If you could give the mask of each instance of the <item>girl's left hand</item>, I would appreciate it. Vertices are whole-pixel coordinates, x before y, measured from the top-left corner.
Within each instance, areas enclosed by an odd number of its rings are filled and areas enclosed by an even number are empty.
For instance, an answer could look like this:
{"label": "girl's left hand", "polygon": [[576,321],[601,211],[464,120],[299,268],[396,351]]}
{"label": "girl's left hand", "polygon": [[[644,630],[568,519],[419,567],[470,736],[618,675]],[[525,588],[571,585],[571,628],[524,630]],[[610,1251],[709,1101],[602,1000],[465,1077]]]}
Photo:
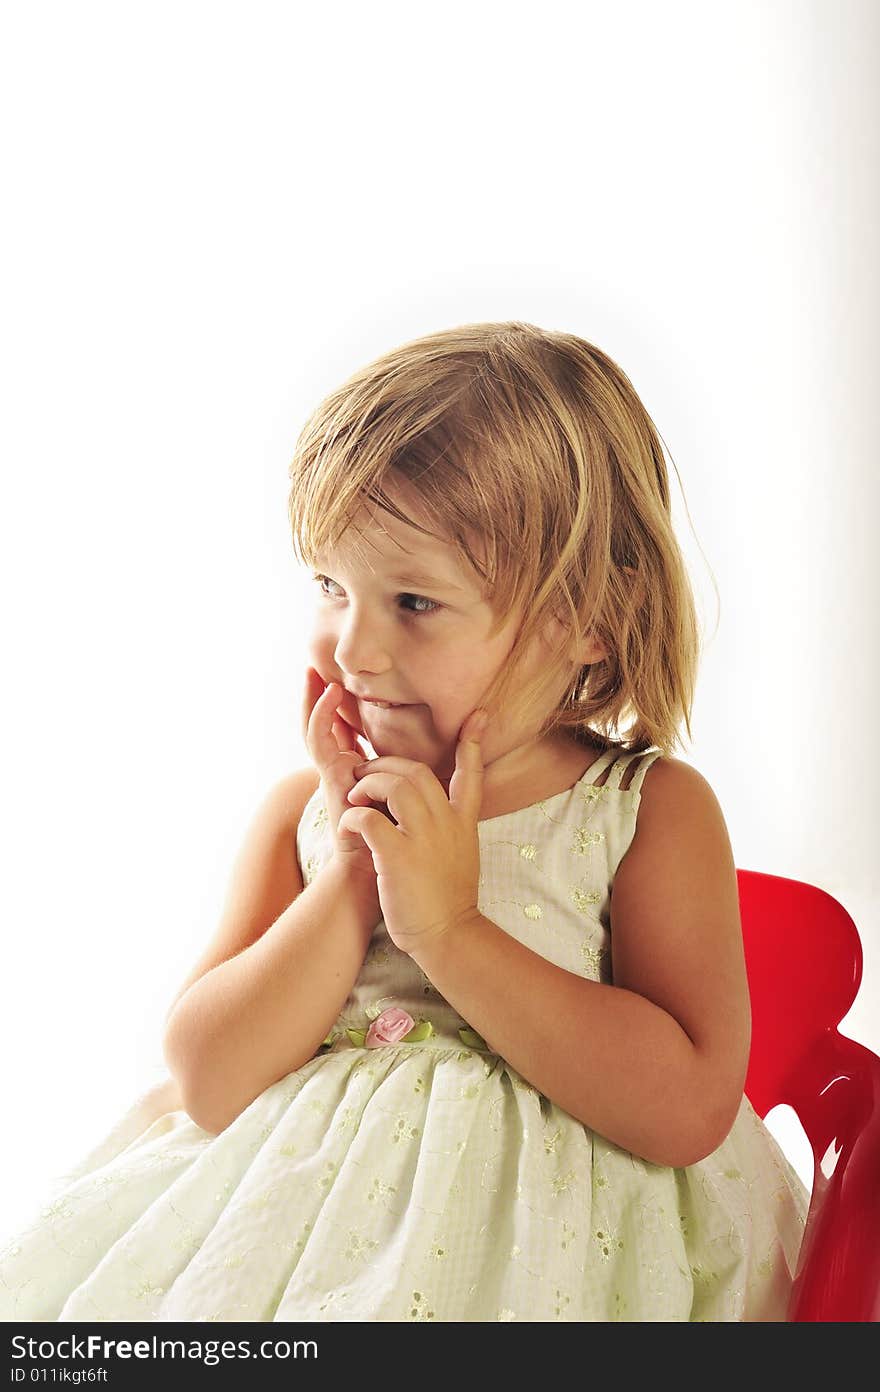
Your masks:
{"label": "girl's left hand", "polygon": [[383,917],[390,937],[401,951],[411,953],[477,910],[480,858],[477,825],[482,798],[483,764],[480,740],[484,726],[483,712],[473,711],[461,728],[448,796],[433,771],[422,762],[392,755],[377,757],[353,769],[358,781],[347,796],[352,804],[384,802],[398,825],[374,808],[355,805],[342,812],[337,829],[360,834],[372,853]]}

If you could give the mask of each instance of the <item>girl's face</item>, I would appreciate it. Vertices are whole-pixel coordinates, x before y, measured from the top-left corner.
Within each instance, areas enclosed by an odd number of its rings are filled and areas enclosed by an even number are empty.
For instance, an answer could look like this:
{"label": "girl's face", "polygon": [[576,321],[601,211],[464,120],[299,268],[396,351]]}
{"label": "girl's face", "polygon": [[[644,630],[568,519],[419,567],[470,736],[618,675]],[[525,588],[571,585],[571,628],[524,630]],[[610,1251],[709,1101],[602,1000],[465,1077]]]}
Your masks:
{"label": "girl's face", "polygon": [[[512,648],[522,615],[510,614],[497,634],[489,637],[494,614],[481,595],[479,577],[460,561],[453,545],[422,534],[389,514],[360,512],[350,530],[360,533],[357,547],[347,546],[348,532],[336,552],[320,556],[315,569],[315,607],[309,659],[326,683],[337,681],[346,689],[340,708],[342,716],[369,740],[377,755],[395,754],[424,762],[443,780],[451,778],[460,728],[481,699]],[[564,692],[561,688],[549,701],[514,723],[494,713],[482,741],[484,766],[533,743],[542,722]],[[546,667],[548,653],[539,642],[528,655],[526,675]],[[376,699],[394,704],[386,709],[374,703]]]}

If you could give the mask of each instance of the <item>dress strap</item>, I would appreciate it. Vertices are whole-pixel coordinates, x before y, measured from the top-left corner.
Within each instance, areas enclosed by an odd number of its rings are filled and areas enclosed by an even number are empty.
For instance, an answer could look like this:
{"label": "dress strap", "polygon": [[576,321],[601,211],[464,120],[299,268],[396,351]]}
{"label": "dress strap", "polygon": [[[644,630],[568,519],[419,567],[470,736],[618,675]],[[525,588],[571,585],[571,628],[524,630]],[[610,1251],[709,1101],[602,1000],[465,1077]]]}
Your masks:
{"label": "dress strap", "polygon": [[586,771],[582,776],[580,781],[594,783],[596,778],[600,776],[607,767],[612,763],[618,752],[616,748],[612,748],[603,752],[599,757]]}
{"label": "dress strap", "polygon": [[614,763],[610,770],[605,785],[620,789],[621,781],[626,770],[632,765],[638,763],[629,785],[625,791],[638,793],[646,773],[648,769],[655,760],[661,756],[661,750],[625,752]]}

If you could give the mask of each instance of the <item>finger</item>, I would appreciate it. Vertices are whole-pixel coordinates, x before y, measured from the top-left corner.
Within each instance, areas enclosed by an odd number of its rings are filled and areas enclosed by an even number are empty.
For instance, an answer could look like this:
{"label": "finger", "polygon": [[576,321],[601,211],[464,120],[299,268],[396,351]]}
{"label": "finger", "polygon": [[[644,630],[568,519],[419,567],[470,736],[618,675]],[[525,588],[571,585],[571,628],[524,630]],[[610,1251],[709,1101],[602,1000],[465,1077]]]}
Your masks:
{"label": "finger", "polygon": [[461,729],[456,749],[455,766],[449,785],[449,803],[467,821],[477,823],[482,801],[484,767],[481,740],[487,721],[486,712],[478,710],[471,713]]}
{"label": "finger", "polygon": [[395,775],[409,780],[419,791],[427,806],[436,813],[440,813],[447,804],[447,797],[445,789],[436,775],[428,765],[420,761],[392,755],[393,756],[378,756],[354,767],[353,772],[359,784],[367,777],[378,774],[386,774]]}
{"label": "finger", "polygon": [[387,755],[375,757],[355,767],[355,776],[362,777],[368,773],[383,772],[415,777],[420,769],[434,777],[432,770],[425,763],[402,756]]}
{"label": "finger", "polygon": [[353,730],[338,713],[332,724],[332,732],[337,741],[338,748],[345,752],[360,752],[356,744]]}
{"label": "finger", "polygon": [[399,843],[395,839],[398,834],[397,828],[381,813],[372,809],[358,807],[346,809],[341,815],[337,824],[337,830],[360,834],[373,854],[374,868],[379,872],[388,873],[391,864]]}
{"label": "finger", "polygon": [[307,744],[320,768],[329,768],[340,752],[339,745],[333,733],[333,724],[336,717],[337,708],[342,696],[342,690],[338,683],[330,683],[316,701],[308,721]]}
{"label": "finger", "polygon": [[[367,759],[366,749],[361,743],[357,733],[344,716],[340,708],[344,697],[344,692],[338,683],[325,683],[315,668],[306,666],[302,706],[303,737],[316,759],[321,757],[326,767],[338,752],[354,752],[362,759]],[[325,696],[333,705],[327,728],[336,741],[335,746],[328,740],[322,756],[310,743],[314,733],[318,733],[320,726],[310,729],[310,720],[320,702],[324,702]],[[325,721],[329,719],[326,701],[317,712]],[[337,699],[333,702],[332,692],[328,697],[331,688],[338,688]]]}
{"label": "finger", "polygon": [[301,730],[304,741],[308,742],[309,722],[315,704],[324,690],[323,680],[313,667],[307,665],[305,670],[301,704]]}
{"label": "finger", "polygon": [[[361,778],[346,794],[349,805],[364,806],[369,803],[384,804],[388,811],[404,832],[414,835],[427,834],[432,818],[431,805],[426,797],[427,783],[407,776],[389,773],[371,773]],[[445,804],[445,794],[437,784],[437,791]],[[434,804],[438,811],[440,804]]]}
{"label": "finger", "polygon": [[346,719],[339,709],[337,709],[332,728],[340,749],[346,752],[353,752],[366,761],[367,757],[365,746],[359,734]]}

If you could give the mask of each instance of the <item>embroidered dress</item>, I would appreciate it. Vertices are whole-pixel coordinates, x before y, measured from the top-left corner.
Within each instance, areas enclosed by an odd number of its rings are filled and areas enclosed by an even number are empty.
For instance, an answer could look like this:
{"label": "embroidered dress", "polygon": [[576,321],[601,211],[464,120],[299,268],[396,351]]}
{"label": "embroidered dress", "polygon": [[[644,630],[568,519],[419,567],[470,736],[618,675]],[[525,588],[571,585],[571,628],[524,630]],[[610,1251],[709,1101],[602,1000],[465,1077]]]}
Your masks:
{"label": "embroidered dress", "polygon": [[[49,1205],[0,1254],[0,1317],[8,1321],[696,1321],[784,1320],[808,1205],[808,1192],[745,1097],[728,1137],[711,1156],[687,1168],[671,1169],[635,1157],[571,1117],[498,1057],[441,996],[411,958],[397,950],[380,920],[345,1008],[317,1056],[267,1089],[218,1137],[202,1130],[160,1090],[141,1099],[97,1149],[62,1179]],[[610,897],[614,874],[633,837],[643,777],[659,751],[640,756],[608,750],[572,788],[521,810],[480,821],[479,909],[509,934],[568,972],[610,982]],[[320,786],[301,818],[296,847],[306,884],[319,872],[332,850]],[[638,764],[629,788],[619,786],[630,761]],[[593,782],[610,765],[606,783]]]}

